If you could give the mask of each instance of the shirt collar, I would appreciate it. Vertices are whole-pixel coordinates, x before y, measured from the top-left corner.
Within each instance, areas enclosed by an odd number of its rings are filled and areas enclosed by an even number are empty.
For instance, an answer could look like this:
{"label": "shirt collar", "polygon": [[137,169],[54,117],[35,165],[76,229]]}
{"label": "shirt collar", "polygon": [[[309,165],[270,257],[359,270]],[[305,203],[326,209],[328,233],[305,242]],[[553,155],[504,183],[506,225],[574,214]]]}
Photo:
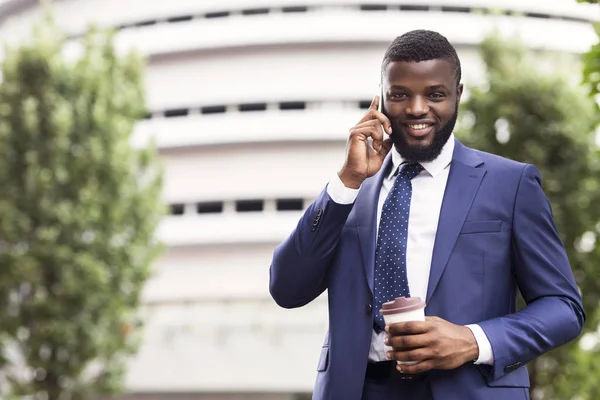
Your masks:
{"label": "shirt collar", "polygon": [[[432,161],[420,163],[424,169],[433,177],[434,177],[447,167],[451,162],[455,145],[454,134],[452,133],[436,159],[432,160]],[[395,147],[392,147],[392,160],[393,166],[387,177],[388,179],[392,178],[402,163],[406,161],[398,152]]]}

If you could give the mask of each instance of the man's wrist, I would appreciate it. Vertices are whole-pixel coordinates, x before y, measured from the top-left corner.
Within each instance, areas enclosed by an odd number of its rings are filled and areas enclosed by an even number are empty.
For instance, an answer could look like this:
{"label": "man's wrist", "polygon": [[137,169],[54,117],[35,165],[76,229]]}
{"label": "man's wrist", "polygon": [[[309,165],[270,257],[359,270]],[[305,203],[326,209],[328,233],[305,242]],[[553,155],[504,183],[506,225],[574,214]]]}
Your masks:
{"label": "man's wrist", "polygon": [[486,334],[482,328],[477,324],[470,324],[465,326],[470,329],[472,333],[475,338],[478,348],[478,355],[475,360],[475,364],[479,364],[494,365],[494,354],[493,349],[489,340]]}
{"label": "man's wrist", "polygon": [[361,187],[362,183],[365,180],[360,177],[358,177],[343,169],[338,172],[338,176],[346,188],[354,189],[358,189]]}

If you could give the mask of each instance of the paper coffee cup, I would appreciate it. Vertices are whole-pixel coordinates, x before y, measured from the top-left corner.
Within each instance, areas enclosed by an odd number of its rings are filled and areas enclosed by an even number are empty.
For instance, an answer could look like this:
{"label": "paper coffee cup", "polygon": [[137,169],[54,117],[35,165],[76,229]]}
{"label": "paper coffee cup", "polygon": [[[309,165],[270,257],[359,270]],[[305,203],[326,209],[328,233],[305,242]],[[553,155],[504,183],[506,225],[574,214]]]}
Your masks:
{"label": "paper coffee cup", "polygon": [[[418,297],[413,297],[409,298],[403,297],[399,297],[392,301],[384,303],[380,309],[380,313],[383,317],[386,324],[387,325],[400,322],[417,321],[425,321],[424,309],[426,304]],[[398,364],[404,364],[409,365],[416,364],[416,362],[409,362],[397,361]]]}

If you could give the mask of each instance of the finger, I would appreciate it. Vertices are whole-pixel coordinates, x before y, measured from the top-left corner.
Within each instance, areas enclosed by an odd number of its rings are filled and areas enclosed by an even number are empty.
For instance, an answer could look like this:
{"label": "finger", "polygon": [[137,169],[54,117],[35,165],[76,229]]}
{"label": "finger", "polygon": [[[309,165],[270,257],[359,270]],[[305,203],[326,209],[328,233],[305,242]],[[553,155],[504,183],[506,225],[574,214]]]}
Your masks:
{"label": "finger", "polygon": [[371,129],[375,129],[377,130],[376,134],[379,136],[373,137],[374,139],[381,140],[382,143],[384,138],[383,135],[383,128],[380,122],[381,121],[374,119],[376,120],[370,120],[356,125],[353,129],[353,130],[364,129],[362,128]]}
{"label": "finger", "polygon": [[414,375],[423,373],[429,371],[435,367],[435,361],[431,360],[426,360],[413,365],[401,364],[403,365],[397,365],[396,368],[399,371],[404,374],[410,375]]}
{"label": "finger", "polygon": [[369,107],[369,109],[377,110],[379,106],[379,103],[380,99],[378,95],[376,95],[373,99]]}
{"label": "finger", "polygon": [[[382,126],[381,121],[377,119],[372,119],[358,124],[352,129],[357,129],[367,127],[377,127],[379,131],[383,133],[383,129],[385,129],[385,126]],[[383,134],[382,136],[382,142],[383,140]]]}
{"label": "finger", "polygon": [[382,113],[375,109],[370,108],[356,126],[363,124],[361,123],[367,122],[373,120],[377,120],[384,128],[386,132],[391,135],[392,134],[391,123],[389,119]]}
{"label": "finger", "polygon": [[401,351],[424,347],[428,347],[431,343],[430,335],[422,334],[415,334],[413,335],[406,335],[389,337],[384,340],[385,344],[391,347],[397,351]]}
{"label": "finger", "polygon": [[409,321],[407,322],[400,322],[396,323],[386,326],[386,330],[389,330],[389,336],[396,336],[410,334],[422,334],[427,332],[431,330],[431,323],[426,321]]}
{"label": "finger", "polygon": [[372,121],[374,120],[379,122],[384,128],[386,132],[391,135],[392,134],[391,123],[389,119],[382,113],[377,110],[369,109],[357,125],[360,125],[366,122]]}
{"label": "finger", "polygon": [[420,348],[419,349],[415,349],[403,351],[391,351],[387,352],[387,357],[392,360],[407,362],[421,362],[432,359],[431,352],[428,348]]}
{"label": "finger", "polygon": [[369,137],[373,138],[374,145],[377,141],[380,148],[383,141],[383,134],[381,126],[378,126],[367,126],[359,128],[354,128],[351,132],[351,136],[359,136],[365,139]]}
{"label": "finger", "polygon": [[444,320],[436,316],[426,316],[425,319],[427,321],[433,322],[437,322],[444,321]]}
{"label": "finger", "polygon": [[354,129],[359,128],[373,126],[381,126],[381,122],[377,119],[369,119],[365,121],[357,124],[357,125],[354,126]]}

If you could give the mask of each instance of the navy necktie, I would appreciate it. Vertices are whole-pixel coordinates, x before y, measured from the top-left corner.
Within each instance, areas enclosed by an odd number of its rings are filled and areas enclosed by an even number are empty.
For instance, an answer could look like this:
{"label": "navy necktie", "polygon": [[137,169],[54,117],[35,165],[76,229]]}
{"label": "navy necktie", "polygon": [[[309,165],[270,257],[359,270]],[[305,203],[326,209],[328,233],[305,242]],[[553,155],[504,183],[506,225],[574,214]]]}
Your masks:
{"label": "navy necktie", "polygon": [[409,297],[410,293],[408,284],[406,266],[406,253],[409,215],[412,190],[411,180],[423,170],[422,165],[415,163],[410,163],[403,166],[398,174],[393,186],[384,203],[381,213],[375,257],[375,274],[374,293],[376,309],[374,327],[377,333],[381,332],[385,326],[384,320],[379,311],[384,303],[401,296]]}

